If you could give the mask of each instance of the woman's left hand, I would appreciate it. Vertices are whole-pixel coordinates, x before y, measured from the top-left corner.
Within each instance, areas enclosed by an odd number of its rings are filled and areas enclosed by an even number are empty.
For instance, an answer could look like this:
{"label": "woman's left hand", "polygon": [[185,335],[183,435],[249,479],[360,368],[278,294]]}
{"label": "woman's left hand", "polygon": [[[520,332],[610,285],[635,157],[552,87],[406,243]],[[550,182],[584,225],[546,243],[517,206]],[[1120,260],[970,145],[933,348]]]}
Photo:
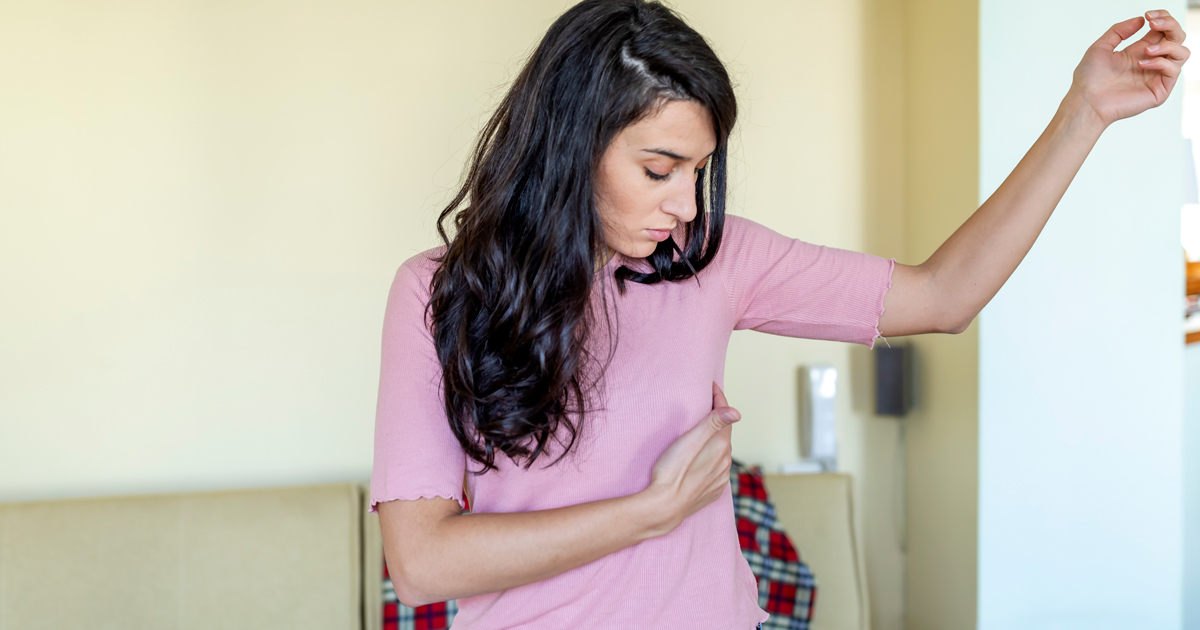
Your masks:
{"label": "woman's left hand", "polygon": [[[1133,116],[1164,103],[1177,82],[1183,64],[1190,55],[1190,50],[1182,45],[1186,35],[1177,21],[1167,11],[1157,10],[1116,24],[1089,48],[1075,71],[1071,90],[1097,114],[1102,124],[1107,125],[1117,120]],[[1116,47],[1141,29],[1147,19],[1151,29],[1139,40],[1116,52]]]}

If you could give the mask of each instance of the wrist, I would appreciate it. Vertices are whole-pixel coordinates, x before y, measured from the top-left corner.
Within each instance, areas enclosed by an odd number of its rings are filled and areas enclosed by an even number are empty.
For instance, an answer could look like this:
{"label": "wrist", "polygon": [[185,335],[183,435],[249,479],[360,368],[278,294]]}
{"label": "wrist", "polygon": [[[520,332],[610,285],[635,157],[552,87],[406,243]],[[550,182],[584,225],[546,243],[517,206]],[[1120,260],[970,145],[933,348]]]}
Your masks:
{"label": "wrist", "polygon": [[664,535],[672,531],[678,526],[682,519],[677,518],[677,511],[669,497],[656,486],[652,484],[644,490],[626,497],[631,518],[638,524],[636,531],[639,542]]}
{"label": "wrist", "polygon": [[1066,123],[1069,128],[1076,129],[1097,137],[1104,131],[1111,122],[1105,119],[1087,97],[1072,87],[1062,101],[1055,116]]}

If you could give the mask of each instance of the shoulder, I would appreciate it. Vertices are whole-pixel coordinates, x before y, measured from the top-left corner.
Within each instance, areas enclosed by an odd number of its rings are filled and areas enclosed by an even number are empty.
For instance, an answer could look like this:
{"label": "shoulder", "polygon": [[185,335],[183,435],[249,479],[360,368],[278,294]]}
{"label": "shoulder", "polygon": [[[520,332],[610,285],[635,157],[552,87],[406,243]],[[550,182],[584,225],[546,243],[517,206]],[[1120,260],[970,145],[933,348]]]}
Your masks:
{"label": "shoulder", "polygon": [[738,265],[738,262],[748,256],[762,255],[778,249],[795,246],[799,241],[783,235],[757,222],[743,217],[727,215],[722,232],[721,243],[715,260],[719,266]]}
{"label": "shoulder", "polygon": [[395,271],[388,293],[386,315],[386,319],[423,320],[431,296],[432,278],[439,265],[437,258],[444,252],[445,247],[438,247],[421,252],[406,259]]}
{"label": "shoulder", "polygon": [[445,246],[439,246],[416,254],[403,261],[396,271],[393,281],[393,293],[398,289],[404,289],[412,291],[427,299],[430,293],[430,286],[433,276],[439,265],[438,259],[445,251]]}
{"label": "shoulder", "polygon": [[438,266],[437,258],[445,248],[436,248],[413,255],[402,263],[395,272],[388,294],[384,319],[385,343],[418,337],[428,337],[430,333],[427,318],[427,307],[430,299],[432,277]]}
{"label": "shoulder", "polygon": [[736,250],[752,245],[757,241],[765,239],[778,238],[782,236],[773,230],[750,219],[738,216],[726,215],[722,233],[721,250]]}
{"label": "shoulder", "polygon": [[732,240],[743,236],[749,231],[753,231],[757,228],[762,228],[763,226],[749,219],[743,217],[726,214],[724,221],[722,236],[723,243],[727,239]]}

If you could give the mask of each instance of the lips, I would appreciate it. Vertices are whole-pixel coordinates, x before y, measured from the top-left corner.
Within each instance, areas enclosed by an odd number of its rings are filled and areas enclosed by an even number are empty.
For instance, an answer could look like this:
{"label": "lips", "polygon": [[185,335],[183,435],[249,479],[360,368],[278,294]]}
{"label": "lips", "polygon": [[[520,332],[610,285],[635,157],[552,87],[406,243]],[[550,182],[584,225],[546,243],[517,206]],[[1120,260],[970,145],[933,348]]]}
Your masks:
{"label": "lips", "polygon": [[667,240],[671,235],[671,230],[663,230],[647,229],[646,232],[650,237],[653,240],[661,242]]}

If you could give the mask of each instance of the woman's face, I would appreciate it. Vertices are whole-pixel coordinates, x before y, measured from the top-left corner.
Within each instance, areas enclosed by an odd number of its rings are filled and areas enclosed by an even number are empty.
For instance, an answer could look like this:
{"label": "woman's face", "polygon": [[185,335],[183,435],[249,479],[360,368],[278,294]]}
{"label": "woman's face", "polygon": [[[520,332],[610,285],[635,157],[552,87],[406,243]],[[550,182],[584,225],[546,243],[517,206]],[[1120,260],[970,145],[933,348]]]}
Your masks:
{"label": "woman's face", "polygon": [[705,166],[717,143],[710,115],[703,106],[687,101],[673,101],[661,108],[657,113],[627,127],[618,133],[602,156],[597,180],[597,203],[609,248],[630,258],[643,258],[652,254],[658,243],[667,239],[677,225],[689,222],[696,216],[695,184],[699,169]]}

